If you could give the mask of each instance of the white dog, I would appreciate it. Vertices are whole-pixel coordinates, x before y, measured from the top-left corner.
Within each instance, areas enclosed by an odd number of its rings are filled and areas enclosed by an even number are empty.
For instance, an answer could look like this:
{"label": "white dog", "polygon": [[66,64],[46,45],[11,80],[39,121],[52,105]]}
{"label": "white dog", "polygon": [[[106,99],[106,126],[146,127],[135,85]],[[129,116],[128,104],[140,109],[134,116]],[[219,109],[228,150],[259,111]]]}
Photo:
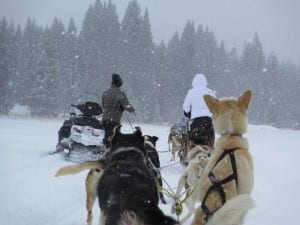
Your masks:
{"label": "white dog", "polygon": [[[180,220],[181,225],[182,224],[188,219],[189,219],[194,212],[195,211],[195,207],[194,206],[197,199],[190,198],[189,196],[193,191],[194,187],[196,183],[200,177],[209,159],[210,154],[212,149],[207,146],[203,146],[197,145],[189,151],[187,156],[188,158],[188,165],[185,170],[183,174],[180,176],[175,196],[178,200],[179,199],[181,192],[184,186],[186,189],[186,198],[184,201],[188,209],[188,211],[187,215]],[[176,209],[180,203],[179,204],[176,200],[173,202],[172,209],[172,213],[175,213]]]}

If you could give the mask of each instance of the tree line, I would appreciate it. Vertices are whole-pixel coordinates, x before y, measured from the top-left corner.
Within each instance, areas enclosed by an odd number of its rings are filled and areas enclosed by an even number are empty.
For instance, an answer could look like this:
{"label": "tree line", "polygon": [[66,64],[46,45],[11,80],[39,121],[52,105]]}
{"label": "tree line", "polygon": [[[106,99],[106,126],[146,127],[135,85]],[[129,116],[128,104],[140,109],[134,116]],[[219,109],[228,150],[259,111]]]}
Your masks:
{"label": "tree line", "polygon": [[[124,81],[123,89],[136,109],[137,113],[136,120],[144,123],[163,122],[170,123],[179,122],[182,115],[182,103],[196,73],[204,73],[208,80],[209,87],[215,91],[218,97],[229,96],[237,96],[246,89],[252,89],[253,97],[249,113],[250,124],[268,124],[280,127],[300,128],[299,120],[300,116],[298,98],[300,94],[300,65],[290,62],[280,62],[274,53],[266,55],[257,34],[254,34],[252,41],[245,42],[243,50],[239,54],[235,48],[227,48],[223,41],[218,41],[210,29],[201,25],[196,26],[193,21],[188,21],[180,34],[177,30],[168,42],[154,43],[152,34],[149,14],[147,8],[143,11],[136,0],[131,1],[128,5],[123,18],[121,20],[112,1],[104,2],[97,0],[89,8],[86,13],[80,31],[71,17],[67,28],[59,18],[55,18],[50,26],[38,26],[34,20],[29,17],[23,29],[12,22],[8,23],[5,17],[0,22],[0,113],[7,113],[15,104],[28,105],[33,116],[42,116],[53,117],[63,112],[70,105],[85,100],[92,100],[99,101],[98,97],[110,85],[112,73],[119,73]],[[92,92],[95,96],[87,95]]]}

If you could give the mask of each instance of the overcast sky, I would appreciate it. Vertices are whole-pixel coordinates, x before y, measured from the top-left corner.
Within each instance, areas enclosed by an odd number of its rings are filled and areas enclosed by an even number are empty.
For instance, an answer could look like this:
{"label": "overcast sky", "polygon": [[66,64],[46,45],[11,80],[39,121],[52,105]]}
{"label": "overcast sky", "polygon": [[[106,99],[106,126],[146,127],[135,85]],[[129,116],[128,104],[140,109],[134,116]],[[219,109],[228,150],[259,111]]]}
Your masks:
{"label": "overcast sky", "polygon": [[[253,37],[255,32],[257,32],[262,43],[266,54],[272,51],[282,60],[291,60],[295,62],[300,62],[300,0],[138,0],[143,12],[146,6],[149,11],[153,35],[156,42],[163,40],[168,41],[176,30],[181,33],[185,24],[189,20],[194,22],[196,26],[201,24],[210,28],[215,34],[218,41],[224,40],[227,47],[234,45],[241,50],[245,41],[249,40]],[[73,17],[78,27],[80,27],[84,16],[90,4],[94,4],[95,0],[0,0],[0,12],[1,20],[4,15],[10,21],[24,25],[28,17],[35,18],[37,23],[42,25],[51,24],[55,16],[61,19],[67,25],[70,18]],[[111,0],[116,5],[118,13],[122,20],[126,8],[130,0]]]}

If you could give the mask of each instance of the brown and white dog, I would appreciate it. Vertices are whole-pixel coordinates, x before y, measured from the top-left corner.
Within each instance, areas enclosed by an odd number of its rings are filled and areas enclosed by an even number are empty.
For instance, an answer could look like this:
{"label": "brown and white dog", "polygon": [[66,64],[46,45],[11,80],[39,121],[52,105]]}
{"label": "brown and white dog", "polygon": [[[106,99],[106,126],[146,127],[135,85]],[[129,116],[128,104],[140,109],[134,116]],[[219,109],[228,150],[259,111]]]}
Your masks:
{"label": "brown and white dog", "polygon": [[182,144],[181,146],[182,138],[180,134],[177,134],[173,132],[171,132],[168,137],[168,143],[169,151],[171,151],[172,156],[171,161],[175,161],[175,158],[177,151],[178,153],[182,146]]}
{"label": "brown and white dog", "polygon": [[254,208],[254,203],[250,195],[253,187],[253,161],[248,149],[248,143],[247,139],[241,136],[246,132],[247,126],[247,118],[246,114],[251,98],[251,91],[247,91],[237,99],[230,98],[218,99],[208,95],[203,96],[205,101],[213,115],[213,120],[215,131],[220,135],[215,144],[215,149],[211,155],[210,159],[204,170],[193,191],[189,198],[201,200],[201,205],[196,209],[192,225],[216,225],[220,224],[225,225],[239,225],[243,223],[243,220],[249,209]]}
{"label": "brown and white dog", "polygon": [[91,225],[93,220],[93,216],[92,211],[94,203],[97,197],[97,185],[103,173],[104,165],[103,163],[96,161],[87,161],[89,162],[84,162],[79,164],[68,166],[63,167],[59,169],[55,175],[56,177],[61,176],[76,174],[83,171],[88,169],[90,170],[87,176],[85,182],[86,194],[86,198],[87,220],[87,225]]}
{"label": "brown and white dog", "polygon": [[[180,177],[178,182],[177,189],[175,195],[179,200],[180,198],[181,192],[184,186],[186,189],[186,197],[188,197],[194,190],[195,185],[201,176],[208,161],[211,153],[213,149],[208,146],[195,145],[192,149],[188,151],[187,156],[188,164],[183,173]],[[188,213],[180,220],[180,224],[182,224],[191,217],[195,210],[195,205],[196,199],[186,198],[184,202],[188,209]],[[178,202],[174,200],[171,212],[175,214]]]}

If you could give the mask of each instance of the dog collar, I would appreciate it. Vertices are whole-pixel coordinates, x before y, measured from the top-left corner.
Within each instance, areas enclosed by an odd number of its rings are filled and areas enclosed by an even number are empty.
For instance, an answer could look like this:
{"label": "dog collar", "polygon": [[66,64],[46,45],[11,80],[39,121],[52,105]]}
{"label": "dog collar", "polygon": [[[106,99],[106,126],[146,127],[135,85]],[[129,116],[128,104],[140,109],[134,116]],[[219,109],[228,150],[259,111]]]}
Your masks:
{"label": "dog collar", "polygon": [[234,137],[242,137],[242,134],[238,133],[224,133],[226,134],[221,134],[221,136],[225,136]]}

